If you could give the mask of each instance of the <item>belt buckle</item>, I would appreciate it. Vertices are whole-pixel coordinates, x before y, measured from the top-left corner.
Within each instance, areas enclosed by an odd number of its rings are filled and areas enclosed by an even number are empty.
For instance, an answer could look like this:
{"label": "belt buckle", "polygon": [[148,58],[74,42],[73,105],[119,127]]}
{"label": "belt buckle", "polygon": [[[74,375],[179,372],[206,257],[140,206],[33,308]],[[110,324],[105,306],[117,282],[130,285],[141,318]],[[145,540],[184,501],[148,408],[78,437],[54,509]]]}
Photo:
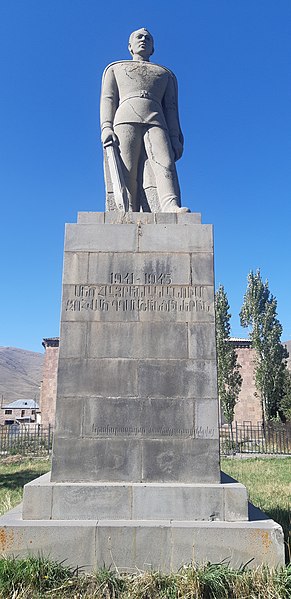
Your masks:
{"label": "belt buckle", "polygon": [[148,98],[149,96],[148,91],[146,90],[141,90],[140,93],[140,97],[143,98]]}

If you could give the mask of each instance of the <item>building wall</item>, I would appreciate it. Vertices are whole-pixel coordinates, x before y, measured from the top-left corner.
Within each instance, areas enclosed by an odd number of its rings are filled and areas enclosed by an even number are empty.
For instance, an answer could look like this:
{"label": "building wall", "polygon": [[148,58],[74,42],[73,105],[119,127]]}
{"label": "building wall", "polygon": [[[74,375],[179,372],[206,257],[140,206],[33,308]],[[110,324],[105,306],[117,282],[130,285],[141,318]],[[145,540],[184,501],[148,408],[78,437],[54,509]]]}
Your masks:
{"label": "building wall", "polygon": [[45,353],[43,369],[43,379],[41,384],[40,397],[41,423],[45,426],[54,425],[55,419],[56,402],[57,380],[58,357],[59,353],[59,339],[43,339],[43,345],[45,348]]}
{"label": "building wall", "polygon": [[236,421],[240,424],[250,421],[254,424],[262,421],[262,413],[260,399],[256,395],[256,390],[254,380],[254,364],[255,350],[250,347],[235,347],[238,358],[238,362],[241,366],[240,373],[243,380],[240,394],[235,408],[234,421]]}

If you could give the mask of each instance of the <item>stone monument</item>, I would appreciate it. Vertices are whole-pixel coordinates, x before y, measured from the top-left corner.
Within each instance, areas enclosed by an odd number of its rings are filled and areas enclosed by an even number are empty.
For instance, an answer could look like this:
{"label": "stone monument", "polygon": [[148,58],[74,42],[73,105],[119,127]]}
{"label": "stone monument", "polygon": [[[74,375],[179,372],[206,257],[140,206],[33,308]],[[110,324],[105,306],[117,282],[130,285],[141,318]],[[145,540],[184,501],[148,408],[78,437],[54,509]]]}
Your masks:
{"label": "stone monument", "polygon": [[132,33],[129,39],[129,50],[132,55],[132,61],[121,61],[110,64],[104,71],[102,82],[100,115],[101,119],[101,137],[105,150],[105,177],[108,209],[120,209],[132,211],[166,212],[183,213],[190,211],[186,208],[181,208],[180,191],[175,163],[182,155],[184,140],[179,121],[177,81],[173,73],[164,67],[148,62],[154,50],[153,37],[144,27]]}
{"label": "stone monument", "polygon": [[[73,565],[93,568],[115,565],[119,570],[132,568],[170,570],[190,562],[229,560],[234,567],[253,560],[252,564],[267,563],[272,566],[285,562],[282,528],[259,512],[250,521],[246,489],[243,485],[220,477],[219,457],[217,378],[216,365],[212,226],[201,224],[200,215],[181,209],[173,158],[181,154],[180,129],[166,129],[159,106],[167,105],[177,126],[176,86],[170,72],[156,65],[154,76],[136,60],[137,75],[133,75],[124,61],[108,68],[104,78],[102,101],[103,138],[107,176],[112,177],[115,196],[108,199],[110,209],[104,213],[79,213],[78,222],[66,227],[56,421],[51,472],[26,485],[23,504],[1,518],[0,545],[2,553],[22,555],[40,552]],[[141,203],[136,180],[146,152],[152,164],[158,156],[171,158],[165,171],[167,182],[160,180],[161,170],[153,168],[159,211],[150,212],[150,203]],[[153,47],[152,36],[143,28],[130,37],[132,56],[149,54]],[[112,95],[114,76],[119,87],[119,116],[109,117],[103,105]],[[122,88],[124,75],[143,87],[144,94]],[[138,150],[130,159],[134,165],[129,169],[127,140],[138,138]],[[128,122],[126,104],[150,123]],[[111,155],[106,159],[107,143],[111,146]],[[149,89],[146,84],[154,85],[157,71],[158,85]],[[163,81],[164,96],[159,90]]]}

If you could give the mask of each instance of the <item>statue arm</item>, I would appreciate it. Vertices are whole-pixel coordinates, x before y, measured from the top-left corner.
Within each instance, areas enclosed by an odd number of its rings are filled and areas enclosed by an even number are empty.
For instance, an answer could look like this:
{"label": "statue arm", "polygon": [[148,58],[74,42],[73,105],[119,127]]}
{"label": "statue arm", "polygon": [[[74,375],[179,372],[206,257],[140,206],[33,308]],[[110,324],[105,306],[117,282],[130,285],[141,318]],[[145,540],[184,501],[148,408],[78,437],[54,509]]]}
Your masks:
{"label": "statue arm", "polygon": [[100,109],[100,114],[101,128],[102,132],[105,128],[109,128],[113,130],[113,124],[114,118],[118,105],[119,101],[119,97],[118,88],[115,76],[113,67],[109,66],[104,72],[102,82],[101,96]]}
{"label": "statue arm", "polygon": [[173,73],[169,70],[169,77],[163,100],[163,107],[165,118],[167,125],[172,144],[175,154],[176,160],[180,158],[182,154],[183,150],[183,146],[184,140],[180,125],[179,119],[178,106],[178,92],[177,81]]}

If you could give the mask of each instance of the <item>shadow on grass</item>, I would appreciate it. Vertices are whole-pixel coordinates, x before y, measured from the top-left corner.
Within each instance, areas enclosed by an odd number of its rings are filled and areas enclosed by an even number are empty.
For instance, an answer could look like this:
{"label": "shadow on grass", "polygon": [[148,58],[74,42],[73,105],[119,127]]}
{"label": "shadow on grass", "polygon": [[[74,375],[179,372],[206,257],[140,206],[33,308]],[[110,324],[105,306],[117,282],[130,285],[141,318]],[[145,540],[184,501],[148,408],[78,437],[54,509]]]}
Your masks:
{"label": "shadow on grass", "polygon": [[8,473],[2,474],[0,476],[0,490],[4,489],[7,490],[16,490],[23,487],[27,483],[47,472],[48,470],[44,469],[37,471],[30,469],[26,469],[26,470]]}

